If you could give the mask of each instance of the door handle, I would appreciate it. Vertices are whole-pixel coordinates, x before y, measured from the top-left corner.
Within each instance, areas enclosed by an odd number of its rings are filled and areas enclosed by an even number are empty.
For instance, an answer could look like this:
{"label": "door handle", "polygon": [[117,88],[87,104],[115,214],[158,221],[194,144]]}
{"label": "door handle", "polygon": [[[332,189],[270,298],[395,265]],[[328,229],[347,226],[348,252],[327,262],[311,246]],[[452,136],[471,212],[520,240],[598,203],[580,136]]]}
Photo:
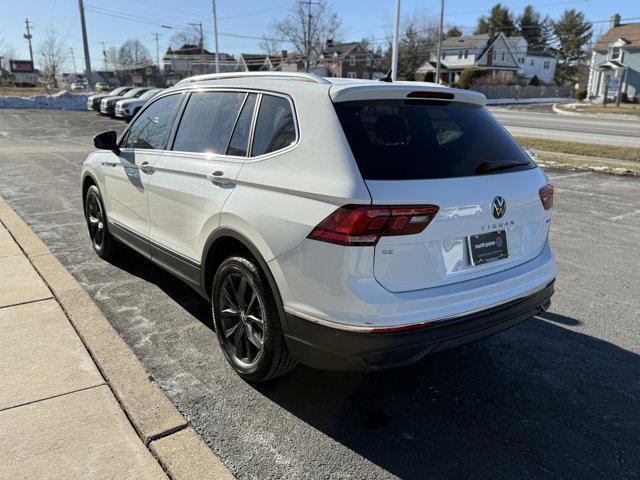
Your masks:
{"label": "door handle", "polygon": [[223,185],[227,185],[231,184],[231,181],[228,177],[224,177],[224,172],[220,171],[216,171],[214,172],[206,175],[207,179],[213,183],[216,184]]}
{"label": "door handle", "polygon": [[116,166],[116,162],[106,161],[102,163],[104,164],[102,165],[114,167]]}
{"label": "door handle", "polygon": [[145,162],[141,163],[139,167],[144,173],[148,173],[149,174],[154,172],[152,171],[154,171],[152,167],[149,163],[148,161],[143,161]]}

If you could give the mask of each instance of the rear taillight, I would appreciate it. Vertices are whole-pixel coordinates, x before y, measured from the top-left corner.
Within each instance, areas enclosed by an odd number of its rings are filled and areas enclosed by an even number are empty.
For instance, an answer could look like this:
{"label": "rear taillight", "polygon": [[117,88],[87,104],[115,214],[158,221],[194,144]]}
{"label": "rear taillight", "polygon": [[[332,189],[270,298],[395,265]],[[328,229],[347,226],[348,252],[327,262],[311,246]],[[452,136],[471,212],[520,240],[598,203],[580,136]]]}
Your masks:
{"label": "rear taillight", "polygon": [[410,235],[422,232],[436,215],[440,207],[433,205],[409,206],[368,206],[349,205],[341,207],[320,223],[308,236],[309,238],[345,246],[366,246],[375,245],[381,236],[404,235]]}
{"label": "rear taillight", "polygon": [[548,210],[553,207],[553,200],[554,188],[550,183],[539,189],[539,194],[544,210]]}

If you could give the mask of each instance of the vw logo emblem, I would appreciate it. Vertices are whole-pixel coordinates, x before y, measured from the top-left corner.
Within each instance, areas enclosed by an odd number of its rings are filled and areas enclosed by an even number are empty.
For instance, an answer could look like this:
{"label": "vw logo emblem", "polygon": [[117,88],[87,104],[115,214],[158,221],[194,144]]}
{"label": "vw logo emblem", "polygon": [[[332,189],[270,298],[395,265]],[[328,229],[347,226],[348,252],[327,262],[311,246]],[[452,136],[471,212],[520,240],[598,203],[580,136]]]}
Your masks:
{"label": "vw logo emblem", "polygon": [[500,196],[496,196],[492,202],[492,213],[494,218],[498,219],[504,216],[506,209],[506,202],[504,198]]}

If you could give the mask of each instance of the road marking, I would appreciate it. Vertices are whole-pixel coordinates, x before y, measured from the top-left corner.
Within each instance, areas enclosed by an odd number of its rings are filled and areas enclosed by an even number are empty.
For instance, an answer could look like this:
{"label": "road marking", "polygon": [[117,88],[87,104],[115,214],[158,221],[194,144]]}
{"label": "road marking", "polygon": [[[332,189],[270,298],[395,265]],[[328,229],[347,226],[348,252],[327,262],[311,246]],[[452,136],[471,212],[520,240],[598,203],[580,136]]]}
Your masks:
{"label": "road marking", "polygon": [[637,211],[630,212],[610,218],[609,220],[615,221],[618,220],[631,216],[638,214],[640,214],[640,210],[635,210]]}
{"label": "road marking", "polygon": [[579,176],[589,175],[593,172],[581,172],[583,173],[579,173],[563,175],[553,177],[549,177],[549,180],[554,180],[568,178]]}

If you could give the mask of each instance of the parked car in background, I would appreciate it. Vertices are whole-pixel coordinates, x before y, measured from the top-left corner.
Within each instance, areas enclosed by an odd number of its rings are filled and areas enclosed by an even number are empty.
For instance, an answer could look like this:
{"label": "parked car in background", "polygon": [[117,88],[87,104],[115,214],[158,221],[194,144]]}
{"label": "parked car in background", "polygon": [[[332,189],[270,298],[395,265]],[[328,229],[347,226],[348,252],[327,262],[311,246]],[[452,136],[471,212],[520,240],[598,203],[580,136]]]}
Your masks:
{"label": "parked car in background", "polygon": [[164,90],[160,88],[156,88],[144,92],[140,97],[127,99],[118,100],[115,105],[115,117],[127,120],[131,119],[146,103],[156,95]]}
{"label": "parked car in background", "polygon": [[119,137],[114,130],[95,136],[97,151],[89,155],[82,168],[82,192],[92,248],[104,259],[117,255],[119,243],[128,245],[186,282],[211,302],[218,344],[234,370],[247,381],[260,381],[286,374],[298,362],[319,368],[377,370],[412,364],[430,354],[492,335],[547,310],[553,293],[556,265],[548,237],[553,205],[553,188],[542,170],[488,111],[483,94],[419,82],[328,79],[308,74],[268,72],[267,77],[256,74],[205,75],[182,81],[148,102]]}
{"label": "parked car in background", "polygon": [[111,96],[104,98],[100,101],[100,114],[103,115],[114,116],[116,102],[123,99],[136,98],[140,97],[144,93],[153,87],[135,87],[130,90],[123,95],[115,96]]}
{"label": "parked car in background", "polygon": [[113,96],[119,96],[123,95],[135,87],[131,86],[124,86],[115,89],[109,92],[100,94],[95,94],[88,97],[87,102],[87,109],[91,110],[100,111],[100,101],[106,97]]}
{"label": "parked car in background", "polygon": [[87,89],[87,83],[85,82],[75,82],[70,85],[70,90],[73,91],[83,91]]}
{"label": "parked car in background", "polygon": [[107,83],[101,82],[97,82],[94,86],[94,91],[109,91],[111,88]]}

